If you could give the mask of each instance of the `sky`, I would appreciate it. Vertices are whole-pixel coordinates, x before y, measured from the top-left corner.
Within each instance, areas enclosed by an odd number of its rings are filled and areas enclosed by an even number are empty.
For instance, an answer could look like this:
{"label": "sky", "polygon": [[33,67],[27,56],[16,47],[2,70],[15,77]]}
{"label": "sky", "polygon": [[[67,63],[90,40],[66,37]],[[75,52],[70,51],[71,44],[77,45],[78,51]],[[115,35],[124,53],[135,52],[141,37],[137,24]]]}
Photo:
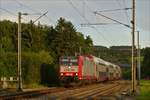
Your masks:
{"label": "sky", "polygon": [[[4,20],[5,19],[17,22],[17,16],[18,12],[26,13],[30,14],[26,16],[21,16],[23,17],[22,22],[28,22],[31,20],[36,20],[41,14],[46,12],[47,11],[49,12],[35,23],[36,24],[37,24],[39,20],[41,24],[51,25],[54,26],[57,24],[57,20],[61,17],[65,18],[67,21],[71,21],[74,25],[77,31],[82,32],[85,36],[90,35],[93,40],[94,45],[100,45],[109,47],[110,46],[131,45],[132,43],[131,39],[132,39],[131,31],[133,31],[131,29],[120,24],[115,24],[117,23],[113,21],[96,14],[92,12],[97,12],[104,15],[108,17],[116,20],[127,25],[131,25],[130,21],[132,20],[132,9],[124,10],[122,9],[127,8],[132,8],[132,0],[0,0],[0,20]],[[150,47],[150,0],[136,0],[136,31],[140,31],[140,44],[142,48],[146,47]],[[98,25],[86,25],[82,26],[81,24],[89,24],[87,23],[94,24],[100,24]],[[105,25],[103,24],[102,26],[102,23],[110,23]],[[116,9],[121,9],[119,10],[114,10]],[[137,44],[136,40],[135,43]]]}

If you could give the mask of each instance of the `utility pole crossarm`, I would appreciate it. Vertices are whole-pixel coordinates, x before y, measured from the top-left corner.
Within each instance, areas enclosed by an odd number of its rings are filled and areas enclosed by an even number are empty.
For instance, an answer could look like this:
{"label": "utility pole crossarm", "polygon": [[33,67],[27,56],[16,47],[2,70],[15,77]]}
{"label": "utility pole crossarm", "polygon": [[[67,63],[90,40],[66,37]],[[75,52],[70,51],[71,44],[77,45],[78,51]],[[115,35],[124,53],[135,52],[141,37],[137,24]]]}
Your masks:
{"label": "utility pole crossarm", "polygon": [[133,28],[129,25],[123,23],[117,20],[111,18],[102,14],[97,12],[96,10],[94,13],[93,11],[93,13],[101,16],[108,19],[120,24],[125,26],[131,29]]}
{"label": "utility pole crossarm", "polygon": [[48,12],[47,10],[46,12],[39,17],[34,21],[32,22],[34,23],[42,17],[46,15]]}
{"label": "utility pole crossarm", "polygon": [[97,11],[100,12],[109,12],[116,11],[125,10],[129,10],[133,8],[124,8],[122,9],[115,9],[107,10]]}
{"label": "utility pole crossarm", "polygon": [[79,25],[83,26],[94,25],[104,25],[115,24],[119,24],[117,23],[83,23]]}
{"label": "utility pole crossarm", "polygon": [[97,11],[100,12],[109,12],[116,11],[125,10],[129,10],[133,8],[124,8],[122,9],[115,9],[105,10]]}

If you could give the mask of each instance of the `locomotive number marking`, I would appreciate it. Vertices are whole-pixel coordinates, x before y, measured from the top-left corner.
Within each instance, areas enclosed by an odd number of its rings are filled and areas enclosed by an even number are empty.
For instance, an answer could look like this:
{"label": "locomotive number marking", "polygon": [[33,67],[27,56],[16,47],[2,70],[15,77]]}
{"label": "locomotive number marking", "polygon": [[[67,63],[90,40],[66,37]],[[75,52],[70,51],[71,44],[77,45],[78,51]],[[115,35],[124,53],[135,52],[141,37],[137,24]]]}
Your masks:
{"label": "locomotive number marking", "polygon": [[75,69],[67,68],[68,69],[64,69],[64,71],[75,71]]}

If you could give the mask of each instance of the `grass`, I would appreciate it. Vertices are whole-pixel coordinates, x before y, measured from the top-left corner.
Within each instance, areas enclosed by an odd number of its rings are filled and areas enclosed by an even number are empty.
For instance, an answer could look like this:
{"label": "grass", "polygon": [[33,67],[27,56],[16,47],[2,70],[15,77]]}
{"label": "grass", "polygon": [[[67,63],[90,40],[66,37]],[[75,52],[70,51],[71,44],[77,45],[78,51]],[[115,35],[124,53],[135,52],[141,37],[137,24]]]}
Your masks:
{"label": "grass", "polygon": [[137,100],[150,100],[150,80],[142,80],[140,84],[140,93],[137,97]]}
{"label": "grass", "polygon": [[26,85],[28,84],[22,86],[25,86],[22,88],[26,89],[31,88],[29,89],[42,88],[48,87],[40,84],[34,83],[31,84],[30,84]]}

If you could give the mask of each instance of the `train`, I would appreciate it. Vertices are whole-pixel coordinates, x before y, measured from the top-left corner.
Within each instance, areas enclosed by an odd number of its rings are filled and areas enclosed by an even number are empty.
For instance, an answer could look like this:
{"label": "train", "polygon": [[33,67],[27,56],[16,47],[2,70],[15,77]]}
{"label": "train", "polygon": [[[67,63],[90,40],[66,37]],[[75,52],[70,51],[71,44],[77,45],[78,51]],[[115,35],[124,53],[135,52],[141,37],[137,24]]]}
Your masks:
{"label": "train", "polygon": [[60,78],[61,82],[77,82],[81,81],[88,82],[102,82],[112,80],[117,80],[121,78],[121,68],[117,65],[106,61],[100,58],[96,57],[92,55],[86,55],[86,56],[81,55],[79,56],[66,56],[60,57],[59,62],[59,68]]}

